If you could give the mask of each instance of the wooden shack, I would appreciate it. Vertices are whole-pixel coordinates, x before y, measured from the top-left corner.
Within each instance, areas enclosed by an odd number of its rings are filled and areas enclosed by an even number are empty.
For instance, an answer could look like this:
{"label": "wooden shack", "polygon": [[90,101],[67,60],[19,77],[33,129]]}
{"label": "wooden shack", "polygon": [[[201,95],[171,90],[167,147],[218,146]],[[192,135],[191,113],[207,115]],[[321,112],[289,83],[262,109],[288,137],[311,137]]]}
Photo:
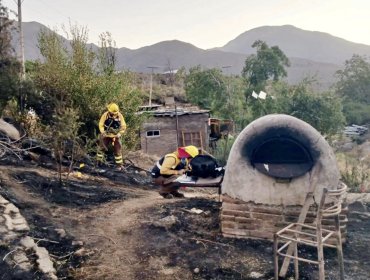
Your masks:
{"label": "wooden shack", "polygon": [[145,112],[150,114],[150,118],[143,124],[140,132],[141,144],[141,150],[146,153],[160,156],[175,150],[180,146],[193,145],[203,149],[208,149],[209,143],[209,137],[210,131],[208,123],[209,115],[209,110],[201,110],[195,107],[179,107],[174,106],[170,107],[166,107],[158,108],[155,110]]}

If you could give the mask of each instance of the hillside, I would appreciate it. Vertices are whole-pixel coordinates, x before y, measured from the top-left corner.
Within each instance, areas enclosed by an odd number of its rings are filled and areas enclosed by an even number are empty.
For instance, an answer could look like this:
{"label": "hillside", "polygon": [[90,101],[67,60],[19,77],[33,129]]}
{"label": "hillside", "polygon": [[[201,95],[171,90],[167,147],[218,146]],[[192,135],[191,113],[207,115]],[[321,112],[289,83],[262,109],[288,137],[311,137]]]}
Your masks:
{"label": "hillside", "polygon": [[265,41],[269,46],[276,45],[289,57],[295,57],[320,62],[330,63],[334,64],[341,65],[354,54],[366,55],[370,55],[370,46],[351,42],[331,35],[327,33],[303,30],[290,25],[282,26],[266,26],[260,27],[244,32],[228,43],[218,49],[228,52],[232,52],[245,54],[249,54],[253,52],[253,48],[251,46],[255,40],[260,40]]}
{"label": "hillside", "polygon": [[[345,60],[350,58],[353,54],[370,55],[370,46],[353,43],[326,33],[307,31],[288,25],[284,26],[266,26],[253,29],[245,32],[226,44],[222,47],[205,50],[188,43],[176,40],[159,42],[155,44],[132,50],[124,47],[117,49],[117,70],[128,70],[145,73],[152,71],[148,66],[158,66],[157,72],[163,72],[169,69],[177,69],[181,67],[189,68],[197,65],[201,65],[206,68],[220,68],[226,65],[233,66],[227,69],[227,74],[240,75],[247,56],[253,53],[251,46],[254,41],[261,40],[265,41],[270,45],[278,45],[289,58],[292,66],[288,69],[288,82],[294,84],[309,76],[315,76],[318,82],[318,88],[323,90],[327,89],[335,82],[334,73],[343,67]],[[23,23],[25,42],[25,57],[29,60],[41,59],[37,44],[38,32],[46,27],[36,22]],[[19,39],[18,33],[14,33],[13,43],[17,51]],[[96,49],[97,45],[91,44],[92,49]]]}

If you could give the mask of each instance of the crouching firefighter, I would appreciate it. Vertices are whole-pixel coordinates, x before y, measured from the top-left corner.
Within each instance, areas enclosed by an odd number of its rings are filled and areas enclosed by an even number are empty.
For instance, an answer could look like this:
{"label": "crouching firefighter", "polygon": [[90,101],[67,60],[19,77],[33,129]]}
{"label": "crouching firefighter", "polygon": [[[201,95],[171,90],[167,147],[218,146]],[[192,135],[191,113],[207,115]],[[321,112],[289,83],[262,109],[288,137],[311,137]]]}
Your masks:
{"label": "crouching firefighter", "polygon": [[170,199],[174,197],[182,198],[185,196],[177,190],[180,188],[179,183],[175,182],[176,179],[187,171],[189,170],[189,164],[192,159],[200,153],[197,147],[190,145],[191,146],[180,147],[174,152],[166,155],[160,159],[152,169],[151,173],[154,183],[160,187],[159,194],[165,198]]}
{"label": "crouching firefighter", "polygon": [[99,135],[98,144],[97,159],[98,163],[103,163],[105,160],[105,154],[108,150],[109,145],[112,145],[114,154],[115,162],[118,170],[122,170],[123,163],[121,137],[126,129],[126,124],[123,115],[120,113],[118,105],[114,103],[110,103],[107,107],[107,111],[103,113],[100,119],[99,124],[99,129],[100,133]]}

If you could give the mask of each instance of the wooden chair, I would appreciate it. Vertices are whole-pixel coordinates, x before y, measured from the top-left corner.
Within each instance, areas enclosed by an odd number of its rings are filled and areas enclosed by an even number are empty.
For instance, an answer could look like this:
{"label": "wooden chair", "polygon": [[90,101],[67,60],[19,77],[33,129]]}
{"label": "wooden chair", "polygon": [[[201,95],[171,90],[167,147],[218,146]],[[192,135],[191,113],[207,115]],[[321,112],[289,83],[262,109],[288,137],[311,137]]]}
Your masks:
{"label": "wooden chair", "polygon": [[[324,189],[317,210],[316,221],[316,225],[310,225],[303,223],[292,223],[274,234],[274,258],[275,280],[285,276],[289,262],[293,259],[294,263],[295,279],[299,279],[299,273],[298,264],[300,261],[318,265],[319,271],[319,280],[325,280],[324,257],[324,247],[337,248],[338,262],[340,267],[339,271],[341,280],[344,280],[344,271],[342,245],[339,218],[341,211],[343,196],[346,193],[347,186],[341,182],[339,189],[333,190]],[[317,259],[308,259],[298,255],[298,243],[317,248]],[[335,226],[334,230],[323,229],[321,221],[325,217],[334,217]],[[281,269],[279,273],[279,256],[284,257],[284,263],[288,263],[284,270],[281,266]],[[336,237],[335,245],[329,243],[329,237]],[[293,250],[289,250],[290,246]]]}

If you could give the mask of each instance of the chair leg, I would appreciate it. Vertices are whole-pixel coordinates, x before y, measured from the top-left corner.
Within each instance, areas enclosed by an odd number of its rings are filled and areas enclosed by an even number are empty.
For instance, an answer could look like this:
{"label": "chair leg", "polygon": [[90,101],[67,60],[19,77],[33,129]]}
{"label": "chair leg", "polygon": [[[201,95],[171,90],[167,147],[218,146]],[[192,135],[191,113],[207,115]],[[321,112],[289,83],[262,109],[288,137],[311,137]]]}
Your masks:
{"label": "chair leg", "polygon": [[278,248],[278,238],[276,234],[274,234],[274,272],[275,280],[278,280],[279,276],[278,274],[279,274],[278,257],[278,252],[277,254]]}
{"label": "chair leg", "polygon": [[299,280],[299,268],[298,261],[299,263],[298,258],[298,246],[296,242],[294,245],[294,257],[295,255],[294,261],[295,277],[296,280]]}
{"label": "chair leg", "polygon": [[323,247],[322,236],[321,224],[320,222],[317,226],[317,251],[318,257],[319,275],[319,280],[325,280],[325,276],[324,259]]}
{"label": "chair leg", "polygon": [[340,227],[339,219],[339,215],[336,215],[335,218],[335,225],[337,241],[337,251],[339,270],[340,278],[338,279],[343,280],[344,280],[344,264],[342,247],[342,243]]}

